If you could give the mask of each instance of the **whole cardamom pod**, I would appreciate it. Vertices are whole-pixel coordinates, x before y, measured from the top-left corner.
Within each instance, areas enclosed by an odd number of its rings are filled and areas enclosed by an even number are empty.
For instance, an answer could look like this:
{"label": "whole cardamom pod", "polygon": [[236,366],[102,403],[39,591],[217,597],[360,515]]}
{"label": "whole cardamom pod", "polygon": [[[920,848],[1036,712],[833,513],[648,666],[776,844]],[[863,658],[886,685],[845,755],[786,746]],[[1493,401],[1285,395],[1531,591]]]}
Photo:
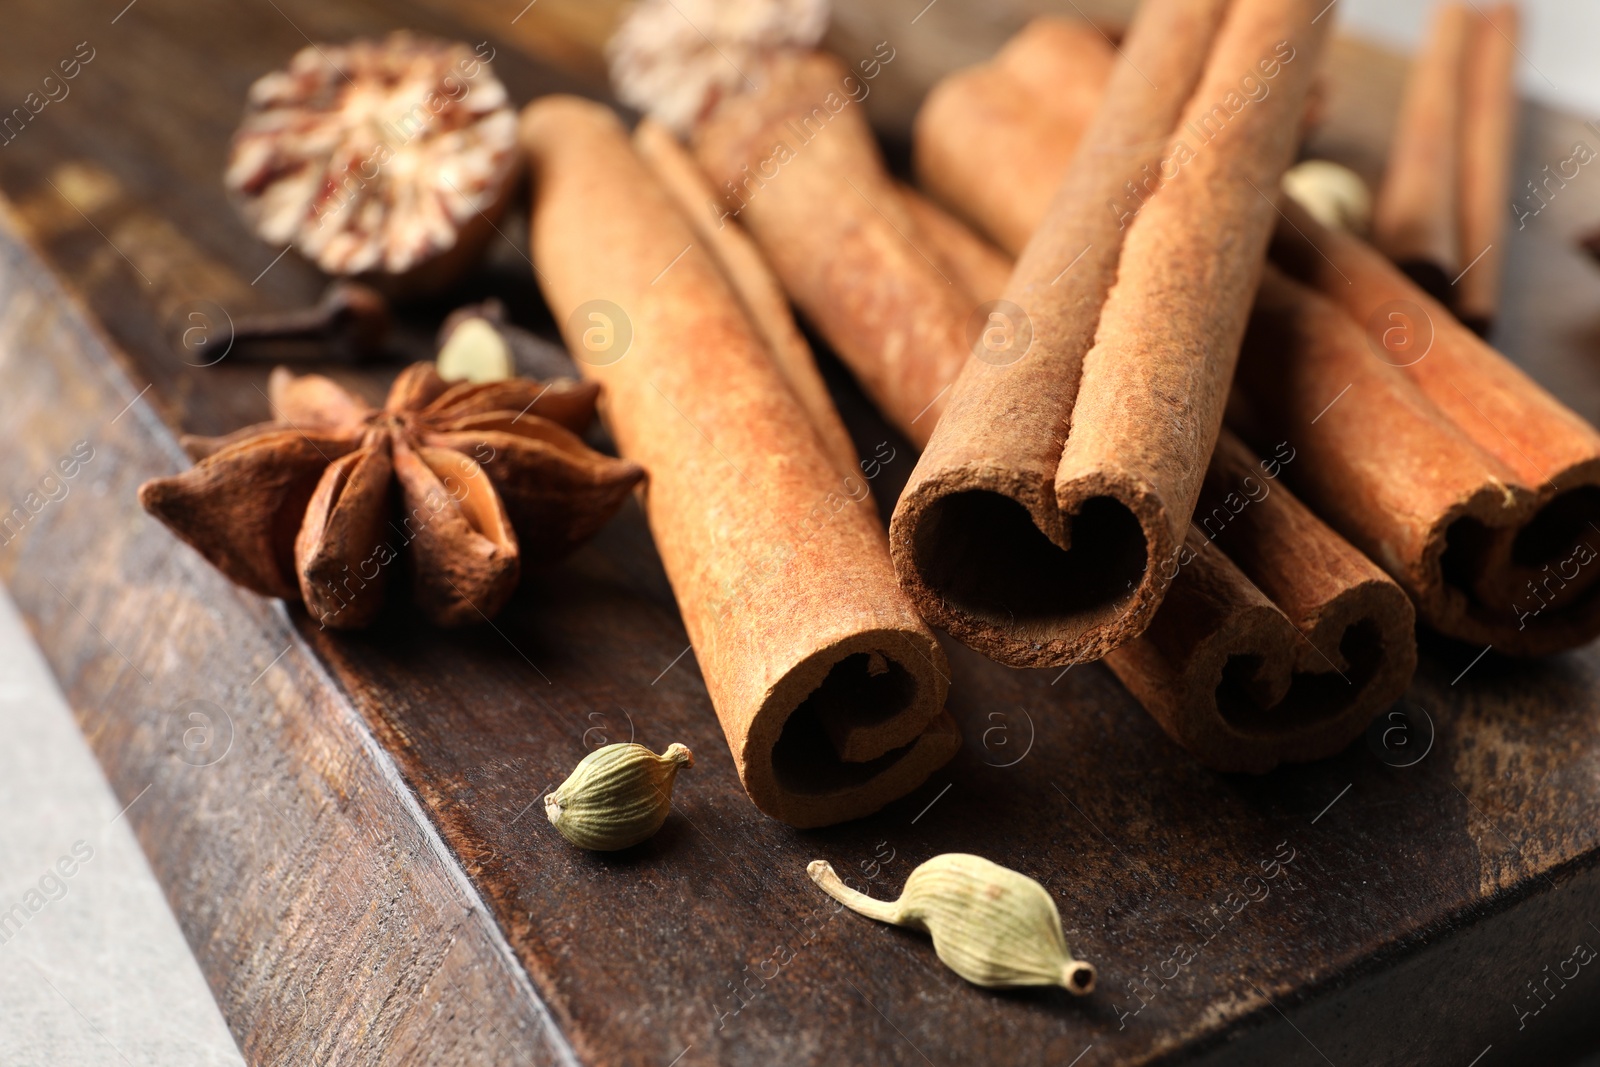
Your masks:
{"label": "whole cardamom pod", "polygon": [[679,768],[693,766],[693,755],[686,746],[674,742],[661,756],[636,743],[618,743],[602,747],[586,756],[567,779],[545,797],[547,818],[566,839],[579,847],[601,851],[619,850],[646,840],[659,830],[670,811],[672,788]]}
{"label": "whole cardamom pod", "polygon": [[817,860],[808,864],[808,874],[820,888],[852,910],[873,919],[929,932],[939,959],[967,981],[986,987],[1058,985],[1079,996],[1094,989],[1096,972],[1092,964],[1074,958],[1066,944],[1058,911],[1047,890],[1033,879],[975,855],[952,853],[935,856],[912,871],[898,900],[883,902],[845,886],[827,861]]}

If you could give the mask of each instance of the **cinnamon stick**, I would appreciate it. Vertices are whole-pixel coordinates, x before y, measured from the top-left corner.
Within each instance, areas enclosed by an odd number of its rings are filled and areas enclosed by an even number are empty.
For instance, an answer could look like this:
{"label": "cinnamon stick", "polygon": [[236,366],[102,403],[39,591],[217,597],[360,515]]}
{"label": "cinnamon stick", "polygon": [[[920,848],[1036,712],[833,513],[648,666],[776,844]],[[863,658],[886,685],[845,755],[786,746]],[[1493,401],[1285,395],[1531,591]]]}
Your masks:
{"label": "cinnamon stick", "polygon": [[[1273,260],[1324,298],[1319,304],[1298,289],[1287,307],[1280,288],[1263,288],[1263,311],[1273,327],[1241,368],[1240,386],[1250,391],[1258,418],[1301,425],[1307,461],[1293,471],[1297,488],[1314,509],[1388,571],[1411,595],[1423,620],[1447,635],[1520,655],[1542,655],[1576,647],[1600,634],[1600,463],[1600,433],[1490,347],[1358,237],[1322,227],[1293,203],[1283,204],[1287,220],[1273,238]],[[1347,387],[1349,394],[1312,420]]]}
{"label": "cinnamon stick", "polygon": [[1514,78],[1520,18],[1516,4],[1507,1],[1473,14],[1462,70],[1458,241],[1464,272],[1455,284],[1457,317],[1481,336],[1487,335],[1498,311],[1504,259],[1505,231],[1518,102]]}
{"label": "cinnamon stick", "polygon": [[1172,586],[1148,631],[1109,654],[1105,662],[1172,738],[1214,770],[1262,773],[1283,762],[1304,762],[1336,754],[1362,733],[1374,716],[1404,694],[1417,665],[1413,610],[1401,587],[1294,498],[1278,477],[1303,461],[1290,446],[1288,464],[1275,457],[1261,462],[1225,428],[1209,466],[1195,516],[1179,558],[1170,562]]}
{"label": "cinnamon stick", "polygon": [[1086,22],[1045,15],[1033,20],[988,62],[955,73],[935,85],[917,113],[913,138],[913,163],[919,184],[943,205],[985,231],[1014,256],[1022,247],[1047,209],[1100,100],[1117,56],[1100,32]]}
{"label": "cinnamon stick", "polygon": [[958,287],[980,303],[996,300],[1002,296],[1012,269],[1012,259],[913,187],[899,184],[898,189],[904,205],[926,242],[929,253]]}
{"label": "cinnamon stick", "polygon": [[[1341,751],[1363,731],[1374,715],[1404,694],[1415,668],[1414,612],[1404,592],[1392,579],[1296,500],[1278,476],[1298,458],[1288,438],[1265,439],[1260,463],[1225,428],[1209,464],[1195,515],[1178,556],[1159,562],[1158,578],[1169,583],[1168,593],[1146,632],[1107,655],[1105,662],[1175,741],[1207,766],[1220,771],[1264,772],[1282,763],[1315,760]],[[992,126],[970,150],[991,156],[1017,132]],[[1015,110],[1031,115],[1030,97],[1022,96]],[[1031,228],[1039,219],[1015,216]]]}
{"label": "cinnamon stick", "polygon": [[[943,651],[895,585],[880,524],[870,504],[849,496],[833,460],[717,262],[637,155],[611,111],[574,97],[546,97],[525,109],[520,133],[533,165],[532,246],[542,290],[585,374],[605,385],[605,416],[621,451],[648,469],[647,516],[744,787],[761,810],[795,826],[824,825],[867,814],[913,789],[955,753],[961,737],[943,707],[947,683]],[[589,330],[631,327],[631,343],[596,350]]]}
{"label": "cinnamon stick", "polygon": [[858,470],[859,457],[815,363],[814,354],[793,317],[787,297],[755,243],[736,221],[716,217],[717,195],[696,162],[669,128],[646,116],[636,127],[633,140],[635,150],[673,200],[701,243],[717,261],[767,345],[782,374],[817,429],[839,472],[865,487]]}
{"label": "cinnamon stick", "polygon": [[1004,298],[1024,313],[1033,340],[1020,359],[968,361],[894,514],[890,542],[901,581],[924,616],[978,650],[1014,666],[1045,666],[1097,658],[1144,631],[1165,591],[1153,563],[1173,557],[1183,542],[1216,434],[1275,209],[1268,197],[1289,161],[1327,23],[1309,2],[1152,0],[1139,10],[1099,111],[1045,218],[1020,257]]}
{"label": "cinnamon stick", "polygon": [[1462,117],[1461,101],[1465,78],[1474,76],[1464,69],[1470,12],[1465,3],[1448,2],[1436,7],[1425,42],[1412,63],[1393,134],[1386,169],[1374,199],[1373,242],[1434,298],[1448,305],[1453,297],[1451,282],[1461,270],[1457,178],[1461,155]]}
{"label": "cinnamon stick", "polygon": [[[1158,578],[1170,588],[1146,633],[1111,652],[1105,661],[1175,741],[1212,769],[1261,773],[1283,763],[1320,759],[1342,750],[1407,689],[1416,664],[1413,609],[1400,586],[1293,497],[1279,477],[1298,457],[1289,440],[1267,441],[1260,462],[1225,428],[1209,464],[1194,518],[1178,556],[1159,562]],[[947,222],[924,230],[944,234],[953,249],[988,249],[954,219]],[[992,265],[990,249],[978,262]]]}
{"label": "cinnamon stick", "polygon": [[915,443],[924,442],[943,409],[945,387],[968,354],[967,328],[975,307],[940,263],[907,208],[885,166],[862,107],[850,96],[848,85],[860,85],[835,58],[816,52],[787,50],[770,55],[757,74],[760,87],[721,98],[692,130],[693,153],[722,195],[723,211],[749,229],[794,303],[840,357],[889,420]]}
{"label": "cinnamon stick", "polygon": [[[1264,462],[1257,461],[1225,431],[1207,469],[1194,521],[1177,556],[1156,563],[1158,581],[1171,588],[1146,633],[1113,651],[1105,660],[1170,735],[1206,765],[1217,770],[1263,772],[1279,764],[1325,757],[1346,748],[1377,712],[1403,694],[1415,668],[1416,652],[1411,605],[1398,585],[1300,504],[1277,477],[1295,450],[1285,442]],[[913,194],[904,199],[938,259],[978,298],[989,299],[1009,268],[1003,256],[956,221]],[[990,126],[974,149],[979,156],[1004,158],[990,146],[1016,137],[1016,130]],[[1017,114],[1036,114],[1025,89],[1018,88]],[[1018,215],[1031,231],[1039,220]]]}
{"label": "cinnamon stick", "polygon": [[1244,348],[1235,396],[1253,416],[1240,424],[1258,445],[1290,439],[1305,459],[1294,465],[1288,478],[1314,511],[1398,580],[1414,600],[1420,617],[1441,632],[1514,654],[1537,655],[1575,647],[1600,634],[1594,569],[1581,562],[1600,547],[1600,536],[1587,523],[1600,524],[1594,486],[1600,443],[1595,430],[1463,327],[1359,238],[1323,228],[1288,198],[1281,199],[1290,224],[1279,224],[1272,255],[1323,294],[1323,302],[1270,269],[1265,276]]}
{"label": "cinnamon stick", "polygon": [[[1261,462],[1225,429],[1209,464],[1194,517],[1178,556],[1158,562],[1157,577],[1170,587],[1148,630],[1110,653],[1105,661],[1170,736],[1209,768],[1262,773],[1281,763],[1321,759],[1344,749],[1380,711],[1404,694],[1415,668],[1414,612],[1404,592],[1394,581],[1293,497],[1279,476],[1297,460],[1296,447],[1286,438],[1264,439]],[[953,219],[948,226],[924,226],[924,233],[946,233],[957,247],[978,241]]]}

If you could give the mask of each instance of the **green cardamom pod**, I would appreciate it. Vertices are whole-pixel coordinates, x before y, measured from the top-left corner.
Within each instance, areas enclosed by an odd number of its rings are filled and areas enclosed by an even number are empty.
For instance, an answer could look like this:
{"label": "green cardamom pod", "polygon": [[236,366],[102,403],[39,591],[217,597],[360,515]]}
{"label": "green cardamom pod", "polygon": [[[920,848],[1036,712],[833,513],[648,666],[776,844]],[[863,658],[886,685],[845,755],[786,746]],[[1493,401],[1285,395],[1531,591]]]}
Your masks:
{"label": "green cardamom pod", "polygon": [[1046,889],[1033,879],[975,855],[952,853],[936,856],[912,870],[897,901],[878,900],[845,886],[830,864],[819,859],[808,864],[808,875],[828,894],[857,913],[884,922],[929,932],[938,958],[967,981],[986,987],[1060,985],[1077,996],[1093,991],[1097,974],[1092,964],[1074,958],[1066,944],[1057,907]]}
{"label": "green cardamom pod", "polygon": [[546,817],[567,840],[580,847],[600,851],[620,850],[648,839],[660,829],[670,811],[673,784],[680,768],[693,766],[693,755],[686,746],[674,742],[661,756],[636,743],[618,743],[602,747],[585,757],[566,780],[545,796]]}

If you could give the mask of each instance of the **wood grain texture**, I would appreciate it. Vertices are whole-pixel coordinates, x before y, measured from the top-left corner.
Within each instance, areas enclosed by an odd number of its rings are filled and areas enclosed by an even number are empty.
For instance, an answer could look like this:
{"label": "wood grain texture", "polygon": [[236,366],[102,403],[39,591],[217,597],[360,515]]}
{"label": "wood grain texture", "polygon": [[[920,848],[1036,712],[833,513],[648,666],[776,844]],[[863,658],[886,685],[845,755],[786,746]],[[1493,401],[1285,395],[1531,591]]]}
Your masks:
{"label": "wood grain texture", "polygon": [[[141,477],[179,470],[187,461],[72,297],[55,285],[6,212],[0,223],[0,433],[6,453],[4,498],[21,503],[26,522],[10,511],[0,568],[113,786],[248,1061],[262,1063],[534,1060],[572,1063],[571,1047],[553,1028],[483,903],[383,751],[275,604],[236,588],[129,507]],[[66,455],[82,461],[70,478],[59,464]]]}
{"label": "wood grain texture", "polygon": [[[72,88],[0,151],[0,184],[47,261],[94,309],[88,322],[11,233],[0,238],[0,505],[17,505],[78,439],[92,442],[97,458],[0,549],[0,572],[51,660],[250,1062],[707,1064],[1224,1063],[1471,1063],[1536,1063],[1585,1028],[1600,981],[1591,965],[1520,1028],[1515,1006],[1584,939],[1599,947],[1600,655],[1594,648],[1527,665],[1428,640],[1398,763],[1434,741],[1414,767],[1390,767],[1364,742],[1328,762],[1254,778],[1211,775],[1182,755],[1102,667],[1010,672],[952,644],[952,701],[967,747],[945,773],[870,821],[801,833],[761,816],[742,793],[640,513],[631,507],[565,565],[534,577],[492,628],[446,633],[400,623],[338,636],[229,586],[136,509],[133,487],[182,463],[171,429],[216,433],[265,416],[264,366],[187,367],[166,338],[167,309],[194,300],[283,306],[315,297],[320,280],[289,255],[251,285],[277,252],[252,241],[221,198],[219,173],[245,85],[305,43],[400,25],[454,33],[447,7],[296,2],[199,9],[170,0],[142,0],[125,15],[21,0],[0,39],[0,102],[16,102],[85,35],[100,49]],[[952,849],[983,853],[1040,879],[1060,902],[1070,945],[1101,969],[1094,997],[981,992],[940,967],[924,937],[834,912],[803,871],[817,857],[887,898],[922,859]],[[1600,280],[1567,243],[1600,209],[1600,187],[1584,180],[1510,236],[1506,301],[1494,341],[1588,419],[1600,418]],[[657,747],[683,740],[698,754],[661,835],[609,859],[568,849],[535,804],[593,744],[632,737]],[[1339,47],[1323,144],[1347,161],[1380,161],[1399,70],[1391,56]],[[944,0],[911,27],[919,2],[852,12],[903,32],[902,57],[937,73],[1003,35],[1023,20]],[[1528,107],[1513,188],[1593,135],[1575,120]],[[547,328],[519,245],[502,244],[475,285],[504,294],[516,319]],[[207,699],[232,718],[233,747],[209,768],[182,761],[187,699]],[[495,67],[519,101],[565,80],[516,54],[508,30]],[[887,456],[897,443],[848,388],[838,394],[864,454]],[[403,308],[398,356],[423,348],[447,306]],[[901,447],[872,483],[880,507],[891,506],[911,460]],[[384,371],[339,373],[378,400]]]}

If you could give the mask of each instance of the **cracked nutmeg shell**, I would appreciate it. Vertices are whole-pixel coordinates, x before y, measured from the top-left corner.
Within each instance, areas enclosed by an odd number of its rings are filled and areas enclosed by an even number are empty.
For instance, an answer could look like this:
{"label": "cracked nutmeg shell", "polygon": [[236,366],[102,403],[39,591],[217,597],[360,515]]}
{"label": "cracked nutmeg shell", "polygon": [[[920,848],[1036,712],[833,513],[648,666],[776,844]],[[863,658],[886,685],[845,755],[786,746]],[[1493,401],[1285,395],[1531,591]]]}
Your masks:
{"label": "cracked nutmeg shell", "polygon": [[720,98],[756,87],[751,78],[762,79],[762,58],[777,49],[813,47],[826,31],[830,14],[829,0],[769,0],[760,4],[740,0],[636,0],[606,46],[611,83],[621,101],[651,116],[681,135]]}
{"label": "cracked nutmeg shell", "polygon": [[552,561],[587,539],[614,514],[645,472],[636,464],[593,451],[577,436],[593,419],[598,387],[588,381],[512,379],[483,383],[447,383],[425,362],[401,372],[381,410],[371,407],[326,377],[273,371],[269,397],[276,419],[217,438],[184,438],[197,463],[190,470],[141,485],[140,502],[151,513],[234,582],[263,595],[301,601],[320,624],[345,629],[367,626],[381,613],[390,581],[403,574],[416,608],[435,625],[461,625],[490,618],[505,604],[520,578],[523,560]]}
{"label": "cracked nutmeg shell", "polygon": [[336,275],[363,275],[393,291],[411,292],[444,288],[475,260],[494,231],[494,221],[508,202],[522,163],[516,147],[516,118],[505,90],[482,57],[467,46],[400,31],[381,39],[309,46],[296,53],[286,69],[262,76],[249,89],[245,114],[233,141],[224,181],[246,221],[261,239],[275,245],[291,245],[325,272]]}

